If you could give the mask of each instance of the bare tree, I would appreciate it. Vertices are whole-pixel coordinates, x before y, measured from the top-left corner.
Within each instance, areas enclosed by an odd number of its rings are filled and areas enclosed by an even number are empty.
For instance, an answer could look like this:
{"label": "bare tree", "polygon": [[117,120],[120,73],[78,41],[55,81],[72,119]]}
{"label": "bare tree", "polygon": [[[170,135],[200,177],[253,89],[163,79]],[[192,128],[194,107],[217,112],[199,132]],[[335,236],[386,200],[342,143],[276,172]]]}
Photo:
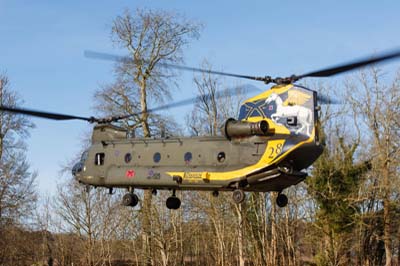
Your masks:
{"label": "bare tree", "polygon": [[[220,82],[218,78],[208,73],[203,73],[199,76],[195,76],[193,80],[197,87],[200,98],[198,102],[196,102],[193,110],[190,115],[186,117],[187,123],[192,132],[191,133],[197,135],[207,135],[214,136],[218,135],[218,130],[221,118],[219,111],[219,107],[217,98],[218,90],[221,86]],[[206,69],[211,69],[210,64],[205,60],[202,67]]]}
{"label": "bare tree", "polygon": [[393,240],[392,229],[394,221],[393,219],[394,195],[399,193],[398,185],[399,175],[399,157],[400,153],[399,136],[400,90],[400,72],[391,85],[385,85],[382,80],[382,75],[379,70],[375,68],[371,68],[368,73],[362,71],[358,82],[348,82],[347,87],[348,91],[351,91],[350,97],[353,105],[354,111],[360,118],[362,124],[366,142],[370,144],[365,147],[369,152],[371,161],[376,182],[375,187],[379,192],[379,194],[383,208],[383,238],[385,249],[385,262],[387,266],[393,265]]}
{"label": "bare tree", "polygon": [[[190,134],[199,135],[216,136],[220,134],[220,128],[226,119],[236,116],[245,93],[244,87],[240,86],[236,86],[236,90],[232,95],[231,90],[222,90],[223,86],[217,77],[206,72],[194,77],[194,82],[198,90],[199,99],[195,104],[192,112],[186,116],[186,122],[190,130]],[[209,194],[206,201],[195,201],[198,208],[202,210],[209,218],[211,222],[211,227],[215,235],[217,252],[215,260],[215,265],[226,265],[233,262],[228,259],[229,249],[226,243],[235,243],[236,247],[235,252],[239,265],[243,266],[245,262],[244,255],[245,245],[244,241],[245,217],[245,210],[244,206],[238,206],[230,204],[231,202],[227,195],[219,196],[222,200],[211,199]],[[228,209],[232,214],[236,214],[236,221],[230,224],[226,219],[228,215],[224,212]],[[233,236],[226,234],[226,229],[230,227],[235,228],[233,242],[226,241]],[[205,60],[201,68],[207,69],[211,69],[211,65]]]}
{"label": "bare tree", "polygon": [[183,63],[183,48],[187,46],[191,40],[199,37],[200,25],[186,19],[179,14],[162,11],[156,11],[139,9],[133,14],[128,10],[112,22],[112,41],[118,46],[127,50],[132,60],[118,64],[116,69],[117,81],[112,85],[102,90],[97,93],[98,106],[100,110],[108,115],[114,113],[137,114],[129,123],[142,128],[144,137],[151,137],[150,123],[148,110],[150,104],[161,103],[170,97],[171,88],[176,73],[170,69],[163,67],[161,63]]}
{"label": "bare tree", "polygon": [[[191,40],[199,37],[200,25],[187,19],[177,13],[139,9],[132,13],[127,9],[122,15],[115,18],[112,24],[112,41],[118,46],[125,49],[132,60],[118,64],[116,69],[117,79],[116,83],[101,90],[96,95],[100,111],[108,115],[115,113],[134,115],[123,123],[130,130],[141,129],[143,138],[153,136],[156,128],[160,128],[160,124],[167,125],[173,124],[164,117],[154,115],[148,112],[150,105],[159,104],[170,98],[171,87],[175,86],[174,81],[176,73],[170,69],[163,67],[161,63],[183,63],[183,50]],[[151,225],[151,209],[152,195],[149,191],[145,191],[141,211],[141,218],[143,251],[142,260],[146,266],[153,264],[152,260]]]}
{"label": "bare tree", "polygon": [[[32,123],[23,116],[2,112],[0,114],[0,251],[0,264],[16,264],[15,257],[12,256],[12,250],[17,248],[17,239],[11,236],[12,232],[16,233],[20,232],[20,224],[23,220],[33,213],[37,197],[35,189],[35,173],[30,172],[29,165],[25,157],[26,147],[24,140],[28,135],[28,130],[33,127]],[[16,93],[11,90],[8,78],[4,75],[0,75],[0,105],[13,106],[21,104],[22,102]]]}
{"label": "bare tree", "polygon": [[[81,243],[83,247],[80,257],[81,259],[80,264],[85,265],[95,265],[99,264],[106,265],[111,265],[115,254],[112,250],[112,246],[113,240],[122,239],[128,241],[132,238],[125,239],[123,232],[130,229],[137,230],[136,223],[131,222],[136,220],[137,211],[127,209],[120,205],[119,198],[120,195],[107,195],[106,191],[102,189],[92,189],[87,191],[73,180],[60,184],[52,208],[61,221],[56,232],[61,233],[73,233],[83,240]],[[131,237],[136,234],[131,233]]]}
{"label": "bare tree", "polygon": [[[247,85],[238,85],[229,90],[218,77],[206,72],[196,76],[193,79],[198,91],[199,99],[195,104],[192,112],[187,115],[185,119],[190,132],[189,133],[197,136],[201,135],[216,136],[221,133],[220,128],[228,118],[237,116],[240,106],[245,99],[246,87]],[[211,64],[206,60],[204,60],[201,67],[204,69],[212,69]]]}
{"label": "bare tree", "polygon": [[[0,115],[0,225],[7,220],[15,222],[29,214],[36,199],[36,194],[34,190],[34,182],[36,174],[29,172],[29,165],[25,158],[26,145],[23,140],[29,135],[28,130],[33,127],[32,123],[23,116],[2,112]],[[22,103],[17,94],[9,88],[9,79],[4,75],[0,75],[0,105],[15,106]]]}

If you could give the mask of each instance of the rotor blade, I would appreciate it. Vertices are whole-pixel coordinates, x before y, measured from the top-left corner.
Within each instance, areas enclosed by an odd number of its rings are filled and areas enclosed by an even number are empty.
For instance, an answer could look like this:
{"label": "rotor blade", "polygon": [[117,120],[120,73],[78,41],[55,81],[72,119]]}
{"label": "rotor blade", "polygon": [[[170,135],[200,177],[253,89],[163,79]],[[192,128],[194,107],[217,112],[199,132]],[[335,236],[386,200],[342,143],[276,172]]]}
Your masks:
{"label": "rotor blade", "polygon": [[318,104],[342,104],[344,103],[336,99],[332,99],[332,98],[326,95],[319,93],[318,92],[317,99]]}
{"label": "rotor blade", "polygon": [[[265,81],[267,77],[260,77],[244,75],[235,74],[223,72],[204,69],[192,67],[178,65],[167,63],[165,63],[159,62],[158,65],[168,68],[172,68],[182,70],[202,73],[206,73],[218,75],[234,77],[247,79],[261,81]],[[109,61],[124,62],[128,62],[130,61],[134,63],[136,61],[129,57],[125,56],[120,56],[106,53],[102,53],[93,51],[85,50],[84,52],[84,56],[88,58],[105,60]]]}
{"label": "rotor blade", "polygon": [[[187,105],[196,103],[198,101],[210,99],[213,97],[211,92],[210,94],[201,95],[199,96],[183,100],[168,104],[148,109],[146,113],[151,113],[171,108],[174,108]],[[216,100],[228,97],[236,94],[241,87],[245,91],[242,93],[246,94],[250,92],[259,91],[260,89],[253,85],[249,84],[244,84],[246,85],[241,85],[231,88],[216,92],[215,98]],[[132,114],[120,116],[116,116],[112,118],[111,117],[112,121],[117,121],[122,119],[126,119],[133,116],[142,114],[145,112],[140,112]]]}
{"label": "rotor blade", "polygon": [[119,62],[134,61],[133,59],[125,56],[113,55],[114,54],[103,53],[87,50],[84,51],[84,56],[88,58],[94,59],[98,59],[102,60]]}
{"label": "rotor blade", "polygon": [[308,73],[295,77],[299,79],[306,77],[327,77],[342,73],[366,66],[371,64],[384,62],[389,60],[394,59],[400,56],[400,50],[398,49],[396,50],[382,53],[376,56],[369,56],[363,59],[358,60],[351,62],[342,64],[328,68]]}
{"label": "rotor blade", "polygon": [[13,113],[20,114],[37,117],[55,120],[82,120],[87,121],[92,123],[97,121],[94,117],[82,117],[70,115],[54,113],[33,110],[13,107],[4,106],[0,106],[0,111],[10,112]]}

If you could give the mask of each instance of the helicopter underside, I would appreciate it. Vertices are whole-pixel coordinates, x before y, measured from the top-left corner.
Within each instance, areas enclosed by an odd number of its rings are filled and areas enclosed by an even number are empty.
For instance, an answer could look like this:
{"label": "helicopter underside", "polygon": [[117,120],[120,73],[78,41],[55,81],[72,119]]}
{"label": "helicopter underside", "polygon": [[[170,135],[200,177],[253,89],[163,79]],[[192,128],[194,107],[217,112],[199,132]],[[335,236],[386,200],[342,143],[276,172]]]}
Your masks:
{"label": "helicopter underside", "polygon": [[[297,172],[292,174],[288,174],[281,171],[277,168],[276,168],[257,176],[259,179],[256,184],[248,184],[240,188],[245,191],[250,192],[268,192],[275,191],[279,192],[289,187],[297,184],[304,180],[307,176],[307,173],[301,172]],[[246,180],[236,179],[238,180],[232,180],[232,182],[211,182],[207,184],[189,185],[181,185],[159,186],[150,186],[147,184],[140,185],[140,184],[133,186],[134,188],[143,189],[168,190],[185,190],[208,191],[232,191],[238,188],[236,184],[242,182],[242,184],[246,184]],[[114,187],[124,188],[127,186],[109,186]]]}

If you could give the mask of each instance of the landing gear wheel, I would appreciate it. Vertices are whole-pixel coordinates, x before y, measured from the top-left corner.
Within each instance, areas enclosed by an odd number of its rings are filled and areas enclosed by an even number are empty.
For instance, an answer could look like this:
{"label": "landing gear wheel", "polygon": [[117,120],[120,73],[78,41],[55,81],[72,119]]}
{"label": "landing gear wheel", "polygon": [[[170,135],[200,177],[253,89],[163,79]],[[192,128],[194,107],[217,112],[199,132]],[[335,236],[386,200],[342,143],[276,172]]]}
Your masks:
{"label": "landing gear wheel", "polygon": [[281,208],[286,206],[288,202],[288,199],[286,195],[281,193],[279,193],[276,199],[276,203],[280,208],[281,206]]}
{"label": "landing gear wheel", "polygon": [[235,189],[237,190],[234,190],[232,195],[234,202],[238,204],[242,203],[245,199],[245,195],[244,191],[240,189]]}
{"label": "landing gear wheel", "polygon": [[135,207],[138,203],[139,200],[137,195],[133,193],[128,193],[124,195],[122,199],[122,205],[127,206]]}
{"label": "landing gear wheel", "polygon": [[174,196],[168,197],[166,201],[166,205],[168,209],[173,209],[175,210],[180,208],[181,202],[179,198],[173,195]]}

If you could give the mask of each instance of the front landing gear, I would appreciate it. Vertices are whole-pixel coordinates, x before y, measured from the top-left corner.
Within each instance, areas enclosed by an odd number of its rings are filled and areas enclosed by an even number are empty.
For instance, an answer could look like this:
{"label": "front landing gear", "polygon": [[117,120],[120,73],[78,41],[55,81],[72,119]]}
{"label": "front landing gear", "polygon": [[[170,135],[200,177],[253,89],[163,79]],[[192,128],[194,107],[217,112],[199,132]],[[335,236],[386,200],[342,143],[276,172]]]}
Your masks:
{"label": "front landing gear", "polygon": [[276,203],[280,208],[281,206],[281,208],[286,206],[288,202],[288,199],[286,195],[282,193],[279,193],[276,199]]}
{"label": "front landing gear", "polygon": [[234,189],[232,196],[235,203],[238,204],[242,203],[245,199],[245,195],[244,191],[240,189],[236,189],[235,191]]}
{"label": "front landing gear", "polygon": [[130,193],[125,194],[122,199],[122,205],[127,206],[135,207],[138,204],[139,200],[137,195],[132,192],[128,192]]}
{"label": "front landing gear", "polygon": [[175,196],[175,190],[173,190],[173,195],[167,198],[166,203],[167,208],[169,209],[173,209],[175,210],[180,208],[181,202],[179,198]]}

